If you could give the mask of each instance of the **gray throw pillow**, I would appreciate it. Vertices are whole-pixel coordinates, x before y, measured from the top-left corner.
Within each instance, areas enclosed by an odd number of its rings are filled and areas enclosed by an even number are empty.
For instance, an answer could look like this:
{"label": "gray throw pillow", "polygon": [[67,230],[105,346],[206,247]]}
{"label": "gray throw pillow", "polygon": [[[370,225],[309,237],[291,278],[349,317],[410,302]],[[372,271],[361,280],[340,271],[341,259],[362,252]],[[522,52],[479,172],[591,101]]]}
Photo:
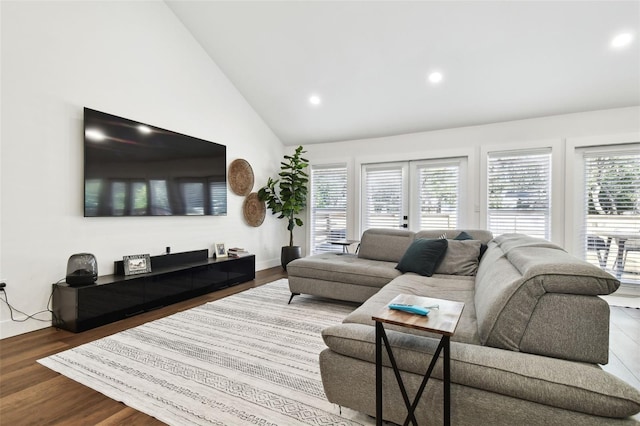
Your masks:
{"label": "gray throw pillow", "polygon": [[478,268],[481,245],[480,240],[449,240],[448,247],[442,262],[436,267],[435,274],[475,276]]}
{"label": "gray throw pillow", "polygon": [[446,251],[449,241],[446,239],[424,239],[420,238],[413,241],[395,268],[404,273],[409,272],[413,272],[428,277],[432,276],[435,270],[441,262]]}

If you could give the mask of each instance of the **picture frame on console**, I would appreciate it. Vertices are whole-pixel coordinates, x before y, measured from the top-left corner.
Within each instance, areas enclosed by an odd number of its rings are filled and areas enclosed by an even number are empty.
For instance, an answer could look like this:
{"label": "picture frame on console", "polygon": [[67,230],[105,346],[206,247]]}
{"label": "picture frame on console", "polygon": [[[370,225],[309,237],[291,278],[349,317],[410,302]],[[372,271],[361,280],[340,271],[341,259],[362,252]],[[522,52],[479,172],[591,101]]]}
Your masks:
{"label": "picture frame on console", "polygon": [[224,258],[228,257],[227,251],[226,250],[225,243],[216,243],[214,244],[215,250],[215,257],[218,258]]}
{"label": "picture frame on console", "polygon": [[151,272],[151,267],[150,254],[140,254],[136,255],[129,255],[123,256],[123,263],[124,275],[132,275],[146,273]]}

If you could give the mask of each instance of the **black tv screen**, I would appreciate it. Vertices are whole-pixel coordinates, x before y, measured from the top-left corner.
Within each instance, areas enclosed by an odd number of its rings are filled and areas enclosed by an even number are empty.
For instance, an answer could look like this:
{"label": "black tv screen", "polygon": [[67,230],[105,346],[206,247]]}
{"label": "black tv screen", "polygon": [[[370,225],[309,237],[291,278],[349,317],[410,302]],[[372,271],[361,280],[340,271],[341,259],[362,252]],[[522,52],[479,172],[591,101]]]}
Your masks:
{"label": "black tv screen", "polygon": [[226,146],[90,109],[84,107],[84,217],[109,216],[160,216],[183,215],[227,215],[226,164]]}

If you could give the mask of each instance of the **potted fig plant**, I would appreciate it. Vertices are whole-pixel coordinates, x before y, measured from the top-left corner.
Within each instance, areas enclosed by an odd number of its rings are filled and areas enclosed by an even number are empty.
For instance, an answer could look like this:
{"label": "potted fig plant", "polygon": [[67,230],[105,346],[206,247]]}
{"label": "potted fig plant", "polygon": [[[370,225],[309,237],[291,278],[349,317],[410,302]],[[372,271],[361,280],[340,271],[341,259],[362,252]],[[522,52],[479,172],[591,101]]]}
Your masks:
{"label": "potted fig plant", "polygon": [[282,267],[286,270],[286,266],[289,262],[302,256],[301,247],[293,245],[293,231],[296,226],[302,226],[303,222],[299,215],[302,210],[306,207],[308,190],[308,175],[305,171],[310,162],[301,155],[306,152],[300,145],[293,155],[285,155],[280,167],[281,170],[277,179],[269,178],[267,184],[258,190],[259,199],[265,202],[273,215],[279,215],[278,219],[287,219],[287,229],[289,233],[289,245],[282,247],[281,256]]}

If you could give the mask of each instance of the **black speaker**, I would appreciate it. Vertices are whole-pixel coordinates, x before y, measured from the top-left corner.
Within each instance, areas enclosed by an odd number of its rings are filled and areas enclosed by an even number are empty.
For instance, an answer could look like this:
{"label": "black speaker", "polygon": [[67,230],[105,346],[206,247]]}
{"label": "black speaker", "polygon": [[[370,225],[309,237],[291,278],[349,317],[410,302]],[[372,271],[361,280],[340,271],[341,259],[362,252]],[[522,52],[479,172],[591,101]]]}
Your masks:
{"label": "black speaker", "polygon": [[71,256],[68,261],[66,276],[66,283],[72,286],[79,286],[93,284],[97,279],[98,274],[97,269],[97,262],[95,256],[89,253],[79,253]]}

